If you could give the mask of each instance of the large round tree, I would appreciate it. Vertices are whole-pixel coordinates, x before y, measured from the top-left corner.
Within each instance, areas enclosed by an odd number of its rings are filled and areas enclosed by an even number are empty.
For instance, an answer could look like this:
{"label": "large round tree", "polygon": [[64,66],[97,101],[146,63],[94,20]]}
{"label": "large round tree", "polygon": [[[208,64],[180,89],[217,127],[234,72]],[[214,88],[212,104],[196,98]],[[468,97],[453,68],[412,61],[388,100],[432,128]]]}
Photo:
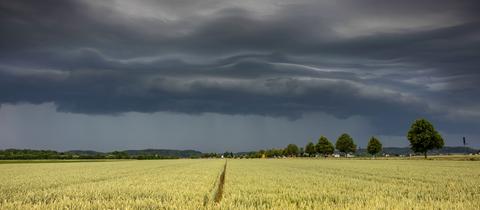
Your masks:
{"label": "large round tree", "polygon": [[326,156],[330,155],[334,153],[334,149],[335,149],[333,145],[326,137],[322,136],[321,136],[318,141],[317,146],[316,144],[316,149],[317,153],[322,154],[325,156]]}
{"label": "large round tree", "polygon": [[374,156],[380,152],[382,151],[382,145],[380,141],[375,137],[372,136],[369,141],[368,144],[367,149],[368,153]]}
{"label": "large round tree", "polygon": [[348,153],[352,153],[356,151],[356,147],[358,147],[354,144],[353,140],[348,134],[344,133],[338,139],[336,143],[336,149],[343,153],[347,156]]}
{"label": "large round tree", "polygon": [[438,133],[430,122],[423,118],[417,120],[412,124],[410,129],[408,132],[407,137],[410,142],[411,149],[417,153],[423,153],[426,159],[428,150],[437,149],[441,149],[444,145],[444,141],[440,134]]}
{"label": "large round tree", "polygon": [[288,144],[284,151],[287,156],[291,156],[295,157],[299,153],[299,149],[297,145],[293,144],[289,144],[289,146]]}

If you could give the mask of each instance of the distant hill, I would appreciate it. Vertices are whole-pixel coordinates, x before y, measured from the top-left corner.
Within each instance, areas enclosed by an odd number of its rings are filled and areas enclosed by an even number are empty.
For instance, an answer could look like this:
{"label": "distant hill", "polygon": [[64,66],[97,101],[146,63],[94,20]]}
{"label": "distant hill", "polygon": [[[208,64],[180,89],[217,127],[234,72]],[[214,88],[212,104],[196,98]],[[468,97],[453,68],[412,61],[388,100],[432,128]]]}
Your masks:
{"label": "distant hill", "polygon": [[83,156],[89,156],[104,155],[105,153],[95,151],[91,150],[72,150],[68,151],[64,152],[64,153],[76,155]]}
{"label": "distant hill", "polygon": [[[430,154],[456,154],[473,153],[478,153],[479,151],[480,150],[468,147],[466,148],[459,146],[455,147],[447,146],[439,150],[432,150],[427,153]],[[382,153],[396,155],[407,155],[413,153],[408,147],[387,147],[383,148]],[[367,152],[365,148],[362,148],[355,153],[360,154],[366,154]]]}
{"label": "distant hill", "polygon": [[5,150],[0,150],[0,159],[165,159],[188,158],[198,158],[202,156],[201,152],[194,150],[180,150],[158,149],[132,150],[119,151],[105,152],[99,152],[91,150],[73,150],[62,152],[51,150],[42,150],[20,149],[7,149]]}
{"label": "distant hill", "polygon": [[[200,157],[202,154],[202,152],[194,150],[182,150],[162,149],[145,149],[141,150],[130,150],[116,151],[118,152],[132,157],[143,156],[153,156],[164,157],[179,158],[183,158]],[[90,156],[107,155],[111,153],[105,153],[89,150],[69,150],[71,151],[66,151],[65,153],[77,155],[82,156]]]}
{"label": "distant hill", "polygon": [[202,152],[194,150],[180,150],[160,149],[146,149],[142,150],[130,150],[120,151],[126,153],[130,156],[157,156],[168,157],[183,158],[200,157],[202,154]]}

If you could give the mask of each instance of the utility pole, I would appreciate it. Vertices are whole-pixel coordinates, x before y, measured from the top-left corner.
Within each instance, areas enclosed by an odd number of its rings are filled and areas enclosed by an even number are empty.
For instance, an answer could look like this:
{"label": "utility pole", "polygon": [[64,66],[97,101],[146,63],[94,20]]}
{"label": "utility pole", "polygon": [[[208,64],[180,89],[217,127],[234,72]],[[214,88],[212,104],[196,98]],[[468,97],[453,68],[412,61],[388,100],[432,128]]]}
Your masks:
{"label": "utility pole", "polygon": [[467,138],[463,137],[463,141],[464,151],[465,156],[466,154],[466,139]]}

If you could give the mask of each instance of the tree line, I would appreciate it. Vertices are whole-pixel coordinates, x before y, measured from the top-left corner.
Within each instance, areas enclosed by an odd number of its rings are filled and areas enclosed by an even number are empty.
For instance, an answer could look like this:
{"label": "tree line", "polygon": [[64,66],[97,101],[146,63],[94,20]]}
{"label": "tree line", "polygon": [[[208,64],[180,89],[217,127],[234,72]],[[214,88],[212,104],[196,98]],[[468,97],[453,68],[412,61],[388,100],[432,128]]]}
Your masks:
{"label": "tree line", "polygon": [[[220,154],[211,153],[204,157],[223,157],[227,158],[234,157],[257,158],[291,157],[306,156],[308,157],[321,156],[327,157],[333,155],[336,150],[346,156],[355,153],[357,150],[357,146],[351,136],[346,133],[344,133],[339,136],[334,145],[331,141],[324,136],[320,136],[317,143],[309,142],[303,147],[299,147],[295,144],[288,144],[284,149],[276,149],[262,150],[245,154],[240,154],[236,156],[232,153],[227,152],[222,155]],[[410,148],[413,152],[423,154],[427,159],[427,151],[434,149],[441,149],[444,145],[444,141],[440,134],[435,129],[432,123],[427,120],[422,118],[413,122],[407,134],[407,138],[410,143]],[[372,136],[369,140],[366,150],[373,157],[379,154],[382,150],[383,146],[379,138]]]}
{"label": "tree line", "polygon": [[[239,154],[235,157],[256,158],[260,158],[262,157],[266,158],[287,157],[297,157],[301,156],[308,157],[322,156],[327,157],[333,155],[336,150],[346,156],[349,154],[355,153],[357,149],[357,146],[354,142],[352,137],[348,134],[344,133],[336,141],[335,146],[326,136],[322,136],[318,139],[317,143],[308,142],[305,147],[299,147],[295,144],[288,144],[285,148],[277,149],[262,150],[245,154]],[[376,137],[372,137],[369,142],[368,151],[371,155],[375,155],[381,152],[382,148],[382,144]],[[227,152],[222,155],[226,158],[234,157],[232,153]],[[210,157],[217,157],[220,155],[214,155]]]}

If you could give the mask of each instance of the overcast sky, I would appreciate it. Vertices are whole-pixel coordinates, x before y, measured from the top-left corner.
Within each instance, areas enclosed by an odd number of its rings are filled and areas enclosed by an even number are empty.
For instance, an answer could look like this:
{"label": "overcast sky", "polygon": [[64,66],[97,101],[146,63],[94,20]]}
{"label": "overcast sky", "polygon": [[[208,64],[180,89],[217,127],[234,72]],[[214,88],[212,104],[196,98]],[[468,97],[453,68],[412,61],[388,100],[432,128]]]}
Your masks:
{"label": "overcast sky", "polygon": [[194,149],[206,152],[243,151],[286,146],[289,142],[304,146],[309,140],[317,142],[319,135],[324,135],[334,142],[341,133],[348,132],[361,147],[366,147],[369,136],[379,136],[385,146],[408,146],[406,134],[411,123],[420,116],[429,119],[445,138],[446,145],[461,146],[461,137],[465,135],[470,146],[480,147],[480,3],[475,0],[405,0],[401,1],[369,0],[313,1],[305,0],[160,0],[156,1],[98,0],[16,0],[0,2],[0,148],[25,148],[67,150],[74,149],[112,150],[153,148]]}

